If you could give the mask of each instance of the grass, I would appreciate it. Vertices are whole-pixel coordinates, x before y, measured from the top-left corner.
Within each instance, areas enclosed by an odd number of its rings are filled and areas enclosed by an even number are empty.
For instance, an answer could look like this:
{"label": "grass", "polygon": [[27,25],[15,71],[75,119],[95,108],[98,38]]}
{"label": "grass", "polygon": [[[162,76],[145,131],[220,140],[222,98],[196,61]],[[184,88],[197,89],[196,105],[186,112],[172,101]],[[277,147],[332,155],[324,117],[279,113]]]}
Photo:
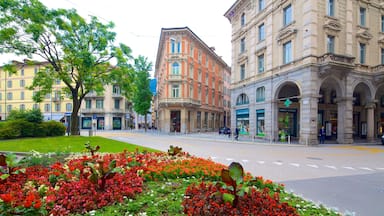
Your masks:
{"label": "grass", "polygon": [[42,153],[57,152],[67,153],[72,152],[84,152],[85,150],[84,144],[88,142],[93,146],[100,146],[99,152],[107,152],[114,153],[121,152],[125,150],[132,152],[137,149],[140,151],[156,152],[157,150],[127,143],[96,136],[89,137],[77,136],[63,136],[61,137],[37,138],[30,138],[7,140],[0,141],[0,151],[23,152],[29,152],[32,150]]}

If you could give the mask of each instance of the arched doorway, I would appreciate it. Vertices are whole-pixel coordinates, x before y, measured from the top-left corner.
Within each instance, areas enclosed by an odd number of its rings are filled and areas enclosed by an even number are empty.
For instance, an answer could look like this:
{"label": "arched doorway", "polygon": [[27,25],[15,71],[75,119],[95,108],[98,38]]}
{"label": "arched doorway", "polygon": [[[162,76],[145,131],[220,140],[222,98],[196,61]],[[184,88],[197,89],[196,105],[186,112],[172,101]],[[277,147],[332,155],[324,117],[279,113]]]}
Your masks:
{"label": "arched doorway", "polygon": [[351,123],[345,121],[352,117],[352,92],[349,98],[343,93],[340,80],[336,78],[332,77],[327,77],[322,83],[319,90],[318,111],[318,120],[317,125],[318,131],[321,126],[325,126],[326,132],[326,143],[327,141],[342,143],[348,143],[352,140],[351,133],[352,129]]}
{"label": "arched doorway", "polygon": [[373,123],[374,111],[374,107],[370,106],[370,103],[372,103],[372,99],[369,87],[364,83],[360,83],[354,88],[353,95],[353,124],[352,128],[353,132],[353,139],[366,139],[369,132],[369,138],[373,139],[374,121]]}
{"label": "arched doorway", "polygon": [[376,115],[376,119],[375,117],[377,124],[377,134],[380,138],[384,133],[384,84],[383,84],[377,88],[376,96],[375,98],[378,103],[377,104]]}
{"label": "arched doorway", "polygon": [[277,110],[278,108],[277,117],[278,133],[280,141],[288,141],[289,137],[292,140],[298,140],[299,136],[300,110],[300,102],[299,104],[300,96],[300,90],[296,83],[288,81],[280,85],[276,92],[277,96]]}

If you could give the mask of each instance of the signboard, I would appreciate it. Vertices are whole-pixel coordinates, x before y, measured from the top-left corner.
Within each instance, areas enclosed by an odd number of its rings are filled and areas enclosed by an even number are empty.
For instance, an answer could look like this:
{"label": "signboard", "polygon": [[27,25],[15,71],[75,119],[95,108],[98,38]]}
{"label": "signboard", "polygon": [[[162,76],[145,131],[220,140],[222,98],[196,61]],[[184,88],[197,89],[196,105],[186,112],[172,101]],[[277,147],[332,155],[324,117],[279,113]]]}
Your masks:
{"label": "signboard", "polygon": [[155,94],[156,96],[157,81],[156,79],[151,79],[150,82],[150,90],[154,96]]}

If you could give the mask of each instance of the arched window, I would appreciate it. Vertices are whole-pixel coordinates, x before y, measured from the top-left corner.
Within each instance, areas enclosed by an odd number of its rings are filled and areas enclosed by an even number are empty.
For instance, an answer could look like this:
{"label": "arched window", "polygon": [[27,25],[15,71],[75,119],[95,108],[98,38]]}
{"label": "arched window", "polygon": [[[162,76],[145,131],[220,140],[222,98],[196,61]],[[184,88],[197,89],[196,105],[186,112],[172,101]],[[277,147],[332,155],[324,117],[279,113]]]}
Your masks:
{"label": "arched window", "polygon": [[241,16],[241,26],[243,27],[245,25],[246,21],[245,13],[244,12]]}
{"label": "arched window", "polygon": [[249,104],[249,100],[247,95],[243,93],[239,95],[236,101],[236,105],[238,105]]}
{"label": "arched window", "polygon": [[265,101],[265,88],[264,86],[262,87],[257,88],[256,93],[256,102],[260,102]]}
{"label": "arched window", "polygon": [[175,62],[172,64],[172,74],[175,75],[179,75],[180,73],[180,68],[179,63]]}

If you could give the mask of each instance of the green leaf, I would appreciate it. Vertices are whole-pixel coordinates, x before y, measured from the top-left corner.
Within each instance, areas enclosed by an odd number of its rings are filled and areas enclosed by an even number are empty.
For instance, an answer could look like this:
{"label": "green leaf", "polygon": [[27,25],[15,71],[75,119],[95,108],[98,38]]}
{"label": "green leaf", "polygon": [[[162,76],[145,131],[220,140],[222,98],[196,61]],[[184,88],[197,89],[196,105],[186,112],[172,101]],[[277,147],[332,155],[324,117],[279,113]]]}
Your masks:
{"label": "green leaf", "polygon": [[236,197],[232,194],[227,193],[223,193],[222,199],[223,197],[224,202],[228,202],[232,204],[230,205],[232,205],[235,198]]}
{"label": "green leaf", "polygon": [[113,160],[109,163],[109,169],[112,170],[116,167],[116,160],[115,159]]}
{"label": "green leaf", "polygon": [[243,182],[244,171],[242,166],[241,164],[236,162],[232,162],[229,167],[229,174],[232,179],[238,184]]}
{"label": "green leaf", "polygon": [[7,179],[10,175],[8,174],[2,174],[1,176],[0,174],[0,179],[3,180]]}

